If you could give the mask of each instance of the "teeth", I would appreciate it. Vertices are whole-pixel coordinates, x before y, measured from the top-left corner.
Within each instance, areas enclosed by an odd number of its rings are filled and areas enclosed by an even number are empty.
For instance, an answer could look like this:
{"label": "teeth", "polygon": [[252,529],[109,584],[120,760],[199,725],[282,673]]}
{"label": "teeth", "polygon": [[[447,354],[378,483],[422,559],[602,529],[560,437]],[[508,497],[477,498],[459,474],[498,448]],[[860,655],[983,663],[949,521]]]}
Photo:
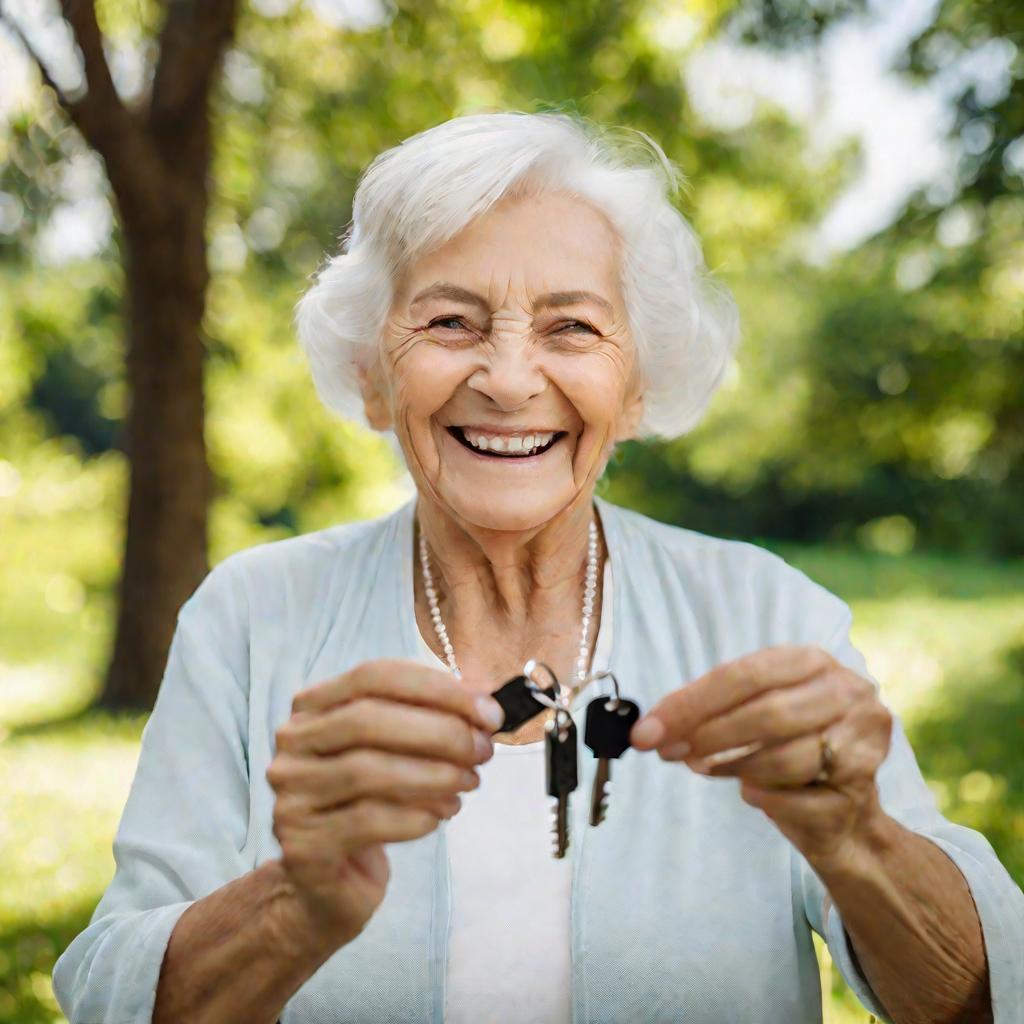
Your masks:
{"label": "teeth", "polygon": [[531,434],[520,436],[490,436],[482,434],[470,434],[463,431],[464,436],[473,447],[485,451],[521,453],[525,455],[532,455],[536,449],[546,446],[554,436],[554,432]]}

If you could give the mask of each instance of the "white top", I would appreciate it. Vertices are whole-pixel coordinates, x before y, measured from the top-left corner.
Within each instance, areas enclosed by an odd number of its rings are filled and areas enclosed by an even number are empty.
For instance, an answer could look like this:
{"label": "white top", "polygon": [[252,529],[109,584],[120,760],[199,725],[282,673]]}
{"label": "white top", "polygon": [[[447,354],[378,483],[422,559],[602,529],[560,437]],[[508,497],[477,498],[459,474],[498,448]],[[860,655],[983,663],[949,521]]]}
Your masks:
{"label": "white top", "polygon": [[[476,789],[462,794],[461,811],[443,825],[448,839],[452,903],[445,1008],[445,1024],[569,1024],[571,983],[570,924],[571,857],[556,859],[552,852],[552,799],[546,795],[544,741],[515,745],[496,741],[494,758],[478,768],[482,784]],[[601,616],[591,667],[592,674],[608,668],[612,633],[613,595],[611,559],[605,559]],[[573,706],[586,705],[601,684],[589,683],[573,697]],[[421,638],[422,652],[432,664],[448,669]],[[579,787],[570,799],[588,802],[590,794]],[[593,757],[579,736],[579,757]],[[529,880],[525,885],[509,884],[516,879]]]}
{"label": "white top", "polygon": [[[181,610],[162,687],[142,737],[139,764],[113,845],[117,871],[85,928],[56,962],[52,987],[71,1024],[145,1024],[150,1020],[163,956],[175,924],[188,907],[282,852],[274,835],[274,794],[265,774],[296,692],[370,659],[423,657],[413,598],[413,501],[389,515],[254,547],[219,564]],[[766,815],[743,801],[735,778],[708,778],[650,752],[629,750],[616,762],[609,816],[595,829],[585,823],[594,759],[581,756],[579,797],[571,801],[569,920],[572,1024],[684,1021],[688,1024],[820,1024],[821,996],[812,931],[826,940],[835,967],[870,1011],[889,1021],[853,956],[840,914],[807,861]],[[380,1021],[444,1024],[449,961],[456,1005],[477,998],[475,1020],[499,1019],[511,1003],[548,1009],[565,995],[565,889],[548,907],[563,907],[561,919],[514,916],[538,884],[535,877],[507,871],[472,900],[474,864],[458,849],[464,836],[439,828],[417,840],[387,845],[391,873],[385,897],[361,934],[330,957],[281,1009],[280,1024],[365,1024]],[[777,643],[818,644],[852,670],[871,679],[863,657],[850,641],[851,612],[846,603],[764,548],[671,526],[596,498],[614,572],[614,623],[609,662],[624,691],[644,709],[721,663]],[[979,911],[990,971],[995,1024],[1021,1024],[1024,1010],[1024,897],[981,833],[949,821],[939,812],[896,715],[889,750],[876,778],[884,811],[940,848],[961,870]],[[533,767],[529,753],[503,753],[483,767],[477,800],[485,801],[506,767]],[[542,982],[513,962],[536,942],[554,961]],[[502,948],[468,949],[474,940],[498,943],[497,931],[479,932],[479,915],[488,915],[508,932]],[[537,771],[524,779],[527,799],[540,791]],[[459,826],[473,829],[473,797]],[[544,840],[533,822],[523,843]],[[474,967],[493,987],[466,975]],[[538,853],[542,871],[557,868]]]}

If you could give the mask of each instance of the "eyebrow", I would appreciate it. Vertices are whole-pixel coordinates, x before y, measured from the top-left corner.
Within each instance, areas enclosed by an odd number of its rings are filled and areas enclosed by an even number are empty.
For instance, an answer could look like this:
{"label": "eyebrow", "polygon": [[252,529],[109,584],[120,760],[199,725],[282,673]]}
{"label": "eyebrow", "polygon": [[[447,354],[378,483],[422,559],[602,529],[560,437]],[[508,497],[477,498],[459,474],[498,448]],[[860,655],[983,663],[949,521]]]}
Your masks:
{"label": "eyebrow", "polygon": [[581,290],[574,291],[552,292],[538,298],[536,306],[557,307],[575,305],[588,302],[598,305],[610,314],[613,310],[612,304],[602,297],[592,292]]}
{"label": "eyebrow", "polygon": [[442,282],[434,284],[419,292],[410,303],[411,307],[432,298],[442,298],[477,306],[487,310],[488,303],[482,296],[454,284]]}
{"label": "eyebrow", "polygon": [[[476,293],[451,283],[441,282],[429,286],[416,295],[409,306],[414,306],[421,302],[434,298],[443,298],[476,306],[488,312],[488,303],[485,298]],[[592,292],[584,290],[573,290],[548,293],[537,298],[535,305],[539,307],[563,307],[589,302],[597,305],[610,314],[614,311],[611,303],[602,297]]]}

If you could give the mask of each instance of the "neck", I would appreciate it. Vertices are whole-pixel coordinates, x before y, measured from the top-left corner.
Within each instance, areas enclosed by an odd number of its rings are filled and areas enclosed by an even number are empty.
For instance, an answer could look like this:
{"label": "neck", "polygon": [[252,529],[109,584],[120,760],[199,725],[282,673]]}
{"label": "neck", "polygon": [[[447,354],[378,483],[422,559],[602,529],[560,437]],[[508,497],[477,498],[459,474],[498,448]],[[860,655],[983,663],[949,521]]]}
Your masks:
{"label": "neck", "polygon": [[453,623],[471,621],[484,611],[489,619],[497,615],[508,623],[522,623],[547,615],[552,607],[571,608],[578,618],[579,592],[587,556],[589,522],[594,516],[591,492],[586,492],[554,518],[537,527],[522,531],[497,531],[455,520],[448,512],[421,495],[417,503],[417,522],[428,544],[435,586],[446,609],[449,632]]}

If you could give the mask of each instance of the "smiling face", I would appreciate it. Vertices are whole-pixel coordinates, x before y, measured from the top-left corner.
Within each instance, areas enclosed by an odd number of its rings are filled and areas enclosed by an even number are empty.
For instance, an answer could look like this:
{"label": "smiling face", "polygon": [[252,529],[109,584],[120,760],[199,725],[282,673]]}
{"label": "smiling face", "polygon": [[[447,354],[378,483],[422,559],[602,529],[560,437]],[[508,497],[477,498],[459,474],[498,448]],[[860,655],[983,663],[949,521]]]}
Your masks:
{"label": "smiling face", "polygon": [[505,198],[441,247],[412,263],[398,282],[381,341],[380,358],[364,376],[363,392],[369,421],[376,429],[394,428],[418,488],[459,521],[486,529],[516,531],[539,527],[591,492],[617,440],[631,437],[642,412],[635,348],[628,326],[619,280],[617,237],[607,219],[588,203],[560,193]]}

